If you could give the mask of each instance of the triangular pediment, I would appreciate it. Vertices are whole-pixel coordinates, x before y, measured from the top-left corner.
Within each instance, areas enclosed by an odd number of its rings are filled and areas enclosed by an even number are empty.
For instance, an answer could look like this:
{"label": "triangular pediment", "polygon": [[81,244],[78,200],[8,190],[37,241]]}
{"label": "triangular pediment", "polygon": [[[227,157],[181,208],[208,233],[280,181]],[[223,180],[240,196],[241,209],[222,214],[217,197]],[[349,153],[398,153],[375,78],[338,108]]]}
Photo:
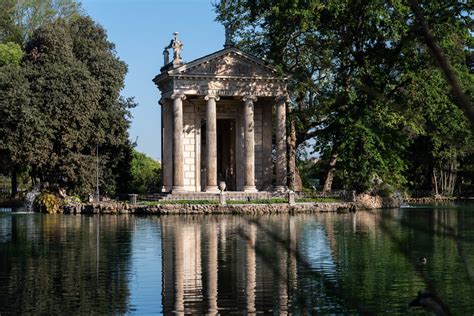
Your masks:
{"label": "triangular pediment", "polygon": [[254,77],[265,77],[272,78],[279,77],[275,69],[263,61],[255,57],[245,53],[235,48],[230,48],[204,57],[191,62],[173,70],[174,74],[184,75],[209,76]]}

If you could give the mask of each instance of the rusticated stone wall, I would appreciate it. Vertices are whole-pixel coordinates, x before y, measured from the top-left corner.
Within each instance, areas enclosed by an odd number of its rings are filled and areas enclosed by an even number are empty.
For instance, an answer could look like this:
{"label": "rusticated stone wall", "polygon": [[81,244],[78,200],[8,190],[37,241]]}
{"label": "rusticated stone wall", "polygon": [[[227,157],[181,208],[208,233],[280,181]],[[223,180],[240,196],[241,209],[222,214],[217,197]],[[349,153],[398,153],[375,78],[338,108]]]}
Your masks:
{"label": "rusticated stone wall", "polygon": [[63,207],[63,212],[69,214],[155,214],[159,215],[168,214],[263,214],[294,213],[303,212],[307,213],[314,212],[325,212],[348,211],[355,210],[355,204],[350,202],[332,203],[302,203],[291,205],[285,203],[269,204],[239,204],[221,205],[213,204],[209,205],[197,204],[160,204],[151,206],[131,205],[127,203],[115,203],[70,204]]}

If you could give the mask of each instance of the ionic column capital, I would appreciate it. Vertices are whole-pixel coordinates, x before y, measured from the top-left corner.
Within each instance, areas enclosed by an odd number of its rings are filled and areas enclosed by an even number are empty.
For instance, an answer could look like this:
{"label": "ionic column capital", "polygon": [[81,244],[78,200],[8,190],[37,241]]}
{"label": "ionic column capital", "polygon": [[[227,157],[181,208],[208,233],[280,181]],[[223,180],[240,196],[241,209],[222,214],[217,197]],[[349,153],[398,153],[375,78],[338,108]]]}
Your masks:
{"label": "ionic column capital", "polygon": [[162,107],[165,103],[165,98],[163,97],[162,96],[158,102]]}
{"label": "ionic column capital", "polygon": [[211,100],[209,99],[215,99],[213,100],[218,101],[220,100],[220,96],[215,94],[208,94],[203,98],[207,101]]}
{"label": "ionic column capital", "polygon": [[186,99],[186,95],[184,93],[178,92],[180,93],[176,93],[172,94],[170,98],[174,100],[177,99],[185,100]]}
{"label": "ionic column capital", "polygon": [[245,104],[252,103],[257,101],[257,97],[253,95],[248,94],[246,95],[242,98],[242,99]]}

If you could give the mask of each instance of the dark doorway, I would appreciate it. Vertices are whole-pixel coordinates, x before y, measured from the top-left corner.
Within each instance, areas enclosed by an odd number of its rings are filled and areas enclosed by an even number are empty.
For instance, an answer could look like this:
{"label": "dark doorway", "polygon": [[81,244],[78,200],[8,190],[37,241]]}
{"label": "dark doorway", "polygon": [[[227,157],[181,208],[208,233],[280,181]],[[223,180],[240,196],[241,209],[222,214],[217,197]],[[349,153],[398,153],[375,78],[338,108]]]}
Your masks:
{"label": "dark doorway", "polygon": [[225,181],[227,190],[232,191],[236,191],[236,150],[235,141],[236,137],[235,119],[217,119],[217,165],[218,181]]}

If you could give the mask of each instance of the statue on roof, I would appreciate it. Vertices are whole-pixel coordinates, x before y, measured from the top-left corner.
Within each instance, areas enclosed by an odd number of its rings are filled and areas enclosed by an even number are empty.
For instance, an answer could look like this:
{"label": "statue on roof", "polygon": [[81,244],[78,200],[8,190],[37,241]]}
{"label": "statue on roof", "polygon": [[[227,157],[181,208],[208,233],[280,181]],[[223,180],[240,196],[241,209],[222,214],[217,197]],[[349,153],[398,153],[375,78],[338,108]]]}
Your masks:
{"label": "statue on roof", "polygon": [[174,65],[178,65],[182,63],[182,60],[181,53],[183,45],[181,41],[177,38],[178,34],[178,32],[173,32],[174,37],[175,38],[171,40],[169,45],[165,47],[163,52],[164,58],[164,64],[166,65],[170,62],[169,59],[169,54],[168,49],[172,48],[173,50],[173,58],[172,62]]}

